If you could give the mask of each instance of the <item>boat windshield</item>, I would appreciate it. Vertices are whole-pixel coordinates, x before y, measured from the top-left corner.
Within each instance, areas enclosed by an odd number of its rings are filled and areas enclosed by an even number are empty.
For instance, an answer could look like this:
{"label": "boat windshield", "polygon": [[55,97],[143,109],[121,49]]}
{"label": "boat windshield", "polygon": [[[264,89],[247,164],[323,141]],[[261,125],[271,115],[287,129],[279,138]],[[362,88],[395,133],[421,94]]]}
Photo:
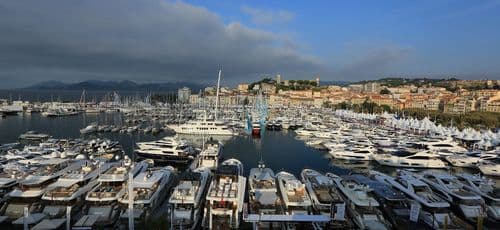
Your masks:
{"label": "boat windshield", "polygon": [[180,204],[176,204],[175,207],[176,210],[184,211],[191,210],[193,208],[193,204],[191,203],[182,203]]}
{"label": "boat windshield", "polygon": [[359,213],[363,215],[366,214],[377,214],[377,208],[373,206],[357,206],[356,209]]}

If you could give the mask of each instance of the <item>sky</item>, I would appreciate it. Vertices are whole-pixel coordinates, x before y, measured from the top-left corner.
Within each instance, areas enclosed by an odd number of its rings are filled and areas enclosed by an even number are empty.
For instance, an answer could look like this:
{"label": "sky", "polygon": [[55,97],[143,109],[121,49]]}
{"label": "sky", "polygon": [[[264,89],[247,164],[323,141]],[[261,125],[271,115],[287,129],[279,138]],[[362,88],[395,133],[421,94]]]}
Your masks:
{"label": "sky", "polygon": [[87,80],[131,80],[142,83],[187,81],[208,84],[215,83],[218,69],[223,69],[223,83],[230,84],[255,81],[265,76],[281,75],[283,79],[311,79],[318,75],[324,81],[354,81],[387,77],[456,77],[466,79],[500,79],[500,0],[457,0],[331,1],[327,0],[299,1],[186,0],[182,1],[158,0],[45,0],[1,0],[0,5],[0,88],[22,87],[49,80],[76,82]]}

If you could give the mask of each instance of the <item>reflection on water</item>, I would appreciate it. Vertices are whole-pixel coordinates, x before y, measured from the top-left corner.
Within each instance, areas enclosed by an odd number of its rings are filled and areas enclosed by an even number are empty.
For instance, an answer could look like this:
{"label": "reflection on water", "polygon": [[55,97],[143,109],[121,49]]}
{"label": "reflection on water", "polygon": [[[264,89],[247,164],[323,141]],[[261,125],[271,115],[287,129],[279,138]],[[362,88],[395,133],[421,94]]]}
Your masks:
{"label": "reflection on water", "polygon": [[179,134],[176,136],[187,141],[196,147],[200,148],[204,145],[202,144],[211,138],[212,138],[215,140],[222,142],[224,145],[233,138],[237,138],[233,136],[221,136],[223,135],[215,136],[195,135]]}

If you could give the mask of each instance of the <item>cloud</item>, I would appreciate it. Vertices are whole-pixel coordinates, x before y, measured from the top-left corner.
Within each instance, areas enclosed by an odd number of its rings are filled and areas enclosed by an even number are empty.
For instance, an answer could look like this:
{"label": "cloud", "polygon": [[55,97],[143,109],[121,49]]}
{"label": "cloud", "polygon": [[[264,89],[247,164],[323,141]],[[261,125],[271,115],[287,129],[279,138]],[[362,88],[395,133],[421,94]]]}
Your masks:
{"label": "cloud", "polygon": [[346,45],[344,60],[334,72],[334,74],[340,77],[349,77],[351,80],[372,79],[381,75],[392,74],[396,72],[397,66],[406,60],[415,50],[413,47],[397,45],[398,44],[361,44],[351,43]]}
{"label": "cloud", "polygon": [[287,23],[293,20],[294,16],[295,15],[291,12],[284,10],[280,10],[274,11],[256,8],[251,7],[247,6],[240,7],[242,12],[250,16],[253,23],[259,25],[267,25],[279,23]]}
{"label": "cloud", "polygon": [[226,82],[233,83],[243,80],[257,79],[260,74],[279,72],[289,76],[310,76],[323,67],[321,61],[314,57],[303,54],[291,45],[292,41],[266,31],[249,28],[237,22],[227,24],[216,14],[204,8],[177,1],[148,0],[142,1],[125,0],[121,1],[115,0],[106,1],[96,0],[79,1],[74,0],[28,1],[6,0],[0,2],[0,76],[4,87],[14,87],[48,79],[54,80],[75,81],[90,79],[96,79],[150,81],[194,81],[211,82],[215,81],[217,69],[222,66]]}

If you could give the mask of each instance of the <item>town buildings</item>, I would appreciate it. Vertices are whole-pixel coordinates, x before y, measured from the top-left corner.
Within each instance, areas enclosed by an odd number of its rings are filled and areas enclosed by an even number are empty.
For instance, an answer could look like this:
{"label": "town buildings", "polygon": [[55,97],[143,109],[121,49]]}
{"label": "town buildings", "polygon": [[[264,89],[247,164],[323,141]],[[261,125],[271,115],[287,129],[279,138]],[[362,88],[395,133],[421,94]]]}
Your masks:
{"label": "town buildings", "polygon": [[[310,106],[319,107],[327,105],[337,105],[343,103],[351,105],[358,105],[368,102],[386,106],[395,110],[410,109],[417,109],[441,111],[445,113],[465,113],[473,111],[500,112],[500,89],[467,89],[461,88],[451,92],[444,87],[427,84],[419,86],[408,84],[390,87],[385,86],[377,82],[369,82],[362,84],[352,84],[347,86],[325,85],[318,87],[319,79],[309,80],[284,80],[281,75],[277,75],[275,80],[262,81],[257,84],[239,84],[234,90],[223,86],[220,91],[220,105],[234,105],[253,104],[257,95],[261,93],[270,107],[291,106]],[[196,103],[215,104],[215,87],[208,87],[199,95],[191,95],[185,90],[179,90],[179,101],[181,101],[181,95],[189,95],[188,99],[189,103]],[[477,85],[500,84],[500,82],[488,80],[480,81],[475,80],[470,84]],[[464,86],[471,85],[462,81],[454,82],[454,86]],[[296,87],[302,89],[294,89],[298,82],[311,87]]]}

